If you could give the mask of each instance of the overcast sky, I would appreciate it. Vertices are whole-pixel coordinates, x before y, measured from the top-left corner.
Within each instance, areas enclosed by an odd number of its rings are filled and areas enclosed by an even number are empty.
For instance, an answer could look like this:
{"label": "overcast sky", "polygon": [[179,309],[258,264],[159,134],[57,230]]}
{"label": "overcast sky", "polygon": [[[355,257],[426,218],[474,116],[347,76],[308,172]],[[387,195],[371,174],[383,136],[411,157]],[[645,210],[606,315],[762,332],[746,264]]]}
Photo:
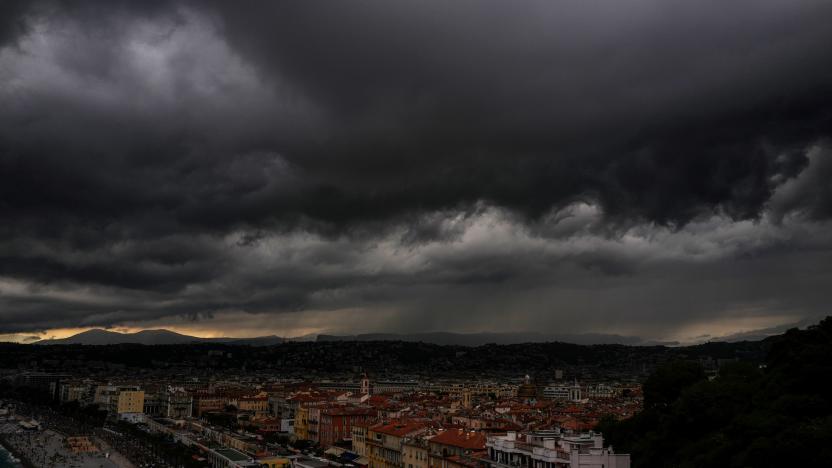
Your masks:
{"label": "overcast sky", "polygon": [[207,335],[454,331],[606,332],[660,339],[699,339],[813,319],[830,313],[832,280],[832,3],[827,0],[365,1],[307,2],[4,0],[0,5],[0,336],[45,336],[88,327],[167,327]]}

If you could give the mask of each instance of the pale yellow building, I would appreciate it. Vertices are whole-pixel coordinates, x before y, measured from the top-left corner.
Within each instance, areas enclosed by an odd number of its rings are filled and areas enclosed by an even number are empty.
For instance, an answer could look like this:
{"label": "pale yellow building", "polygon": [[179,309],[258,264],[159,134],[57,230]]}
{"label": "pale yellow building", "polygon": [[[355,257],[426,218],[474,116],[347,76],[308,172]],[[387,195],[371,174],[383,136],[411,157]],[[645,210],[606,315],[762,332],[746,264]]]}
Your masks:
{"label": "pale yellow building", "polygon": [[252,413],[259,416],[266,415],[269,411],[268,398],[267,394],[262,396],[246,397],[238,398],[238,410]]}
{"label": "pale yellow building", "polygon": [[367,456],[367,451],[366,440],[369,426],[373,424],[370,423],[357,423],[352,426],[351,433],[352,431],[351,443],[353,452],[361,456]]}
{"label": "pale yellow building", "polygon": [[122,387],[115,390],[109,397],[109,409],[110,413],[118,415],[129,413],[143,413],[144,409],[145,392],[135,387]]}
{"label": "pale yellow building", "polygon": [[295,414],[294,429],[294,433],[298,439],[303,440],[309,440],[308,428],[309,409],[306,405],[302,405],[297,408]]}
{"label": "pale yellow building", "polygon": [[429,464],[429,458],[428,443],[427,439],[416,437],[418,438],[408,438],[403,441],[402,448],[402,454],[403,468],[428,468]]}
{"label": "pale yellow building", "polygon": [[256,459],[257,463],[263,468],[291,468],[292,464],[290,459],[282,457],[276,456],[272,456],[268,457],[262,457]]}
{"label": "pale yellow building", "polygon": [[414,436],[424,433],[428,427],[422,422],[406,422],[392,421],[394,422],[376,424],[368,428],[366,442],[367,456],[369,460],[369,468],[402,468],[406,467],[403,455],[403,443],[405,438]]}

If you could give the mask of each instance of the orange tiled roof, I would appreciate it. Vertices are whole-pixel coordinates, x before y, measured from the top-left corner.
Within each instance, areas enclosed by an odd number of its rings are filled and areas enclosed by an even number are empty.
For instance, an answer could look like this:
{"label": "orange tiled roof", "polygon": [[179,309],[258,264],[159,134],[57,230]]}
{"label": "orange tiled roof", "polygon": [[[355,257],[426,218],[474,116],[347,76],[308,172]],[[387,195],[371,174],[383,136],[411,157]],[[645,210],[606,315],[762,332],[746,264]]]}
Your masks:
{"label": "orange tiled roof", "polygon": [[371,416],[376,414],[375,410],[369,408],[355,407],[333,407],[331,408],[324,409],[320,412],[323,414],[334,416],[364,415]]}
{"label": "orange tiled roof", "polygon": [[398,437],[403,437],[426,428],[425,424],[421,422],[410,422],[396,422],[380,423],[370,427],[369,429],[382,434],[395,436]]}
{"label": "orange tiled roof", "polygon": [[450,429],[442,431],[431,439],[431,443],[436,443],[465,449],[480,450],[486,448],[486,435],[481,432],[466,431],[462,429]]}

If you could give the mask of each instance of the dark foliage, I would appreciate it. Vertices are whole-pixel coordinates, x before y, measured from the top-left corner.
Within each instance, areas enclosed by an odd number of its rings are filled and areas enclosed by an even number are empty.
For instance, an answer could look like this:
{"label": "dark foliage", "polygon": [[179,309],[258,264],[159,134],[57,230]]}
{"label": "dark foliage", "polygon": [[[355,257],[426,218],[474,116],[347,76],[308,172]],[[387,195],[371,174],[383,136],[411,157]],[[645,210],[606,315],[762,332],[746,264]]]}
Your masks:
{"label": "dark foliage", "polygon": [[771,346],[764,365],[756,366],[746,363],[737,363],[724,367],[717,378],[710,381],[702,379],[695,365],[688,363],[671,363],[658,370],[645,384],[645,411],[630,420],[618,422],[606,418],[599,426],[616,451],[632,453],[634,466],[641,468],[664,467],[733,467],[832,466],[832,395],[829,391],[832,378],[832,319],[828,318],[807,330],[793,329],[771,340]]}
{"label": "dark foliage", "polygon": [[643,388],[645,403],[645,407],[665,407],[673,403],[684,389],[706,378],[705,374],[701,366],[697,363],[689,361],[673,361],[656,370],[646,381]]}
{"label": "dark foliage", "polygon": [[339,373],[352,373],[358,368],[379,374],[419,374],[432,377],[444,375],[455,377],[545,375],[555,369],[575,370],[575,375],[585,372],[601,375],[634,376],[667,360],[710,358],[735,358],[755,362],[763,358],[768,342],[711,343],[685,347],[608,345],[581,345],[556,342],[503,345],[491,344],[474,347],[429,344],[420,342],[371,341],[339,342],[287,343],[271,346],[252,346],[225,344],[150,345],[126,344],[97,346],[87,345],[28,345],[0,343],[0,368],[67,372],[87,376],[96,374],[111,375],[123,372],[135,375],[136,371],[189,376],[226,371],[265,372],[310,378],[320,375],[330,376]]}

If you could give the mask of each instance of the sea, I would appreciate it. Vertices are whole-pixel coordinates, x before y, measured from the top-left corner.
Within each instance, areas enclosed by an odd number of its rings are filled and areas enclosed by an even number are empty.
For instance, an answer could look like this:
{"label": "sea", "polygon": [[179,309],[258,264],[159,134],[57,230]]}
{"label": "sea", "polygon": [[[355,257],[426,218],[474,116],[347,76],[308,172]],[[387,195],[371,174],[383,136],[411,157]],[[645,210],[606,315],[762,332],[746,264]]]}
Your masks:
{"label": "sea", "polygon": [[0,445],[0,468],[18,468],[22,466],[21,464],[13,462],[12,461],[13,458],[11,454]]}

